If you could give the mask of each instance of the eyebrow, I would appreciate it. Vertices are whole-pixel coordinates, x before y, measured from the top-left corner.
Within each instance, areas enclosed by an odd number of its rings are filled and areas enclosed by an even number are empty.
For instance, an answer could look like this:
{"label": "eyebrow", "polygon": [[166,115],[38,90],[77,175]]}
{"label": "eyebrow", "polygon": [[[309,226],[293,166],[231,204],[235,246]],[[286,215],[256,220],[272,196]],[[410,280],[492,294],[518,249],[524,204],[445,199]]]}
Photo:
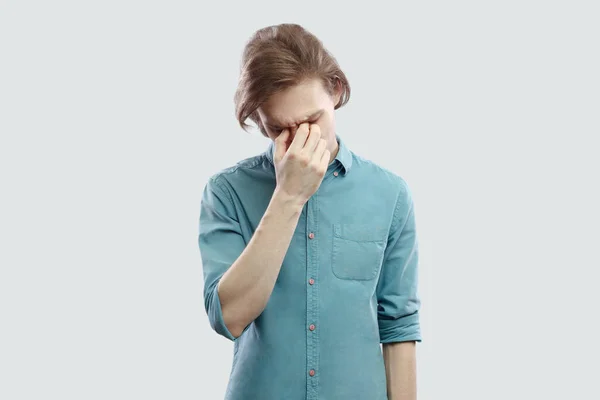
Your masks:
{"label": "eyebrow", "polygon": [[[299,125],[310,120],[314,118],[318,115],[323,113],[324,111],[324,109],[320,109],[312,113],[302,121],[297,123],[297,125]],[[280,124],[268,122],[268,120],[266,124],[273,128],[280,128]]]}

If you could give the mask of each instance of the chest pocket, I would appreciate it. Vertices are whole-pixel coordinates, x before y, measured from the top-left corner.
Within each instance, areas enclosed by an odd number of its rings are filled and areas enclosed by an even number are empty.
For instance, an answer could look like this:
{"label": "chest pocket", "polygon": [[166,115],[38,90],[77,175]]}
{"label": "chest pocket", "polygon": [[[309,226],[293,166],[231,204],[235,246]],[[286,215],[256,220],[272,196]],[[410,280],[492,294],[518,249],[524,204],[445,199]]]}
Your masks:
{"label": "chest pocket", "polygon": [[371,280],[376,277],[382,263],[387,240],[387,228],[370,224],[333,224],[333,237],[331,266],[333,274],[340,279],[355,280]]}

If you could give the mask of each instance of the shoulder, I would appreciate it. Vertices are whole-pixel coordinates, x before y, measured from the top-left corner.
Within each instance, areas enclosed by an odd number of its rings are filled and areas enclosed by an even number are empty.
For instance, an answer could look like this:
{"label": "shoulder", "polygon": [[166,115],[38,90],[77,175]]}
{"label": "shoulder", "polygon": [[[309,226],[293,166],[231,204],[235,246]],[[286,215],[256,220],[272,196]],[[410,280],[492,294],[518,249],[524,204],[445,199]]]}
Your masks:
{"label": "shoulder", "polygon": [[241,185],[239,184],[246,185],[251,181],[250,177],[260,175],[268,175],[272,168],[264,152],[241,160],[232,165],[227,166],[220,169],[210,175],[207,185],[210,187],[216,186],[225,192],[230,187]]}
{"label": "shoulder", "polygon": [[353,160],[352,168],[358,178],[370,183],[370,185],[374,185],[383,192],[393,193],[394,197],[398,199],[403,198],[410,197],[410,189],[408,183],[400,173],[392,170],[370,159],[352,152]]}

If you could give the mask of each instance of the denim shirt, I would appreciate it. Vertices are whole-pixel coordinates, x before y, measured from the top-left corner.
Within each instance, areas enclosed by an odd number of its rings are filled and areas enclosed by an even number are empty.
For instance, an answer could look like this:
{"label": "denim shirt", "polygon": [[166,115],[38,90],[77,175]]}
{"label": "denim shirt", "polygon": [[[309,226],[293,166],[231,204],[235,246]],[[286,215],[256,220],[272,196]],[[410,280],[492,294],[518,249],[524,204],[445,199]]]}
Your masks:
{"label": "denim shirt", "polygon": [[212,329],[233,342],[233,360],[225,400],[382,400],[387,399],[385,367],[380,343],[421,341],[419,318],[420,301],[417,289],[418,247],[413,199],[406,181],[398,175],[352,152],[337,133],[339,151],[327,171],[319,188],[304,206],[272,293],[263,312],[245,328],[239,337],[234,337],[224,324],[217,284],[225,272],[239,256],[250,240],[268,206],[276,185],[273,157],[274,143],[270,142],[265,152],[241,161],[212,175],[203,191],[200,209],[198,241],[203,270],[205,307]]}

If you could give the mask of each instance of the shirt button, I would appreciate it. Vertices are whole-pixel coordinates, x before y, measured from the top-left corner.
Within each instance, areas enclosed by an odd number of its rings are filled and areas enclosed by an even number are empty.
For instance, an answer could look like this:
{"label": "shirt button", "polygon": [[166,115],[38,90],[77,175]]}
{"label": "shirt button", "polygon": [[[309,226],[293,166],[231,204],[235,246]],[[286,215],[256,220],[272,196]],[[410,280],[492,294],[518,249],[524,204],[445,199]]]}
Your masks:
{"label": "shirt button", "polygon": [[338,171],[336,171],[332,174],[335,176],[338,176]]}
{"label": "shirt button", "polygon": [[315,330],[315,325],[313,324],[312,323],[309,327],[310,330],[313,331]]}
{"label": "shirt button", "polygon": [[311,278],[310,280],[309,278],[309,284],[312,285],[313,285],[315,281],[313,281],[315,280]]}
{"label": "shirt button", "polygon": [[312,232],[308,235],[310,239],[313,239],[315,236],[316,235]]}
{"label": "shirt button", "polygon": [[310,376],[314,376],[315,374],[315,370],[311,369],[309,372],[309,374]]}

